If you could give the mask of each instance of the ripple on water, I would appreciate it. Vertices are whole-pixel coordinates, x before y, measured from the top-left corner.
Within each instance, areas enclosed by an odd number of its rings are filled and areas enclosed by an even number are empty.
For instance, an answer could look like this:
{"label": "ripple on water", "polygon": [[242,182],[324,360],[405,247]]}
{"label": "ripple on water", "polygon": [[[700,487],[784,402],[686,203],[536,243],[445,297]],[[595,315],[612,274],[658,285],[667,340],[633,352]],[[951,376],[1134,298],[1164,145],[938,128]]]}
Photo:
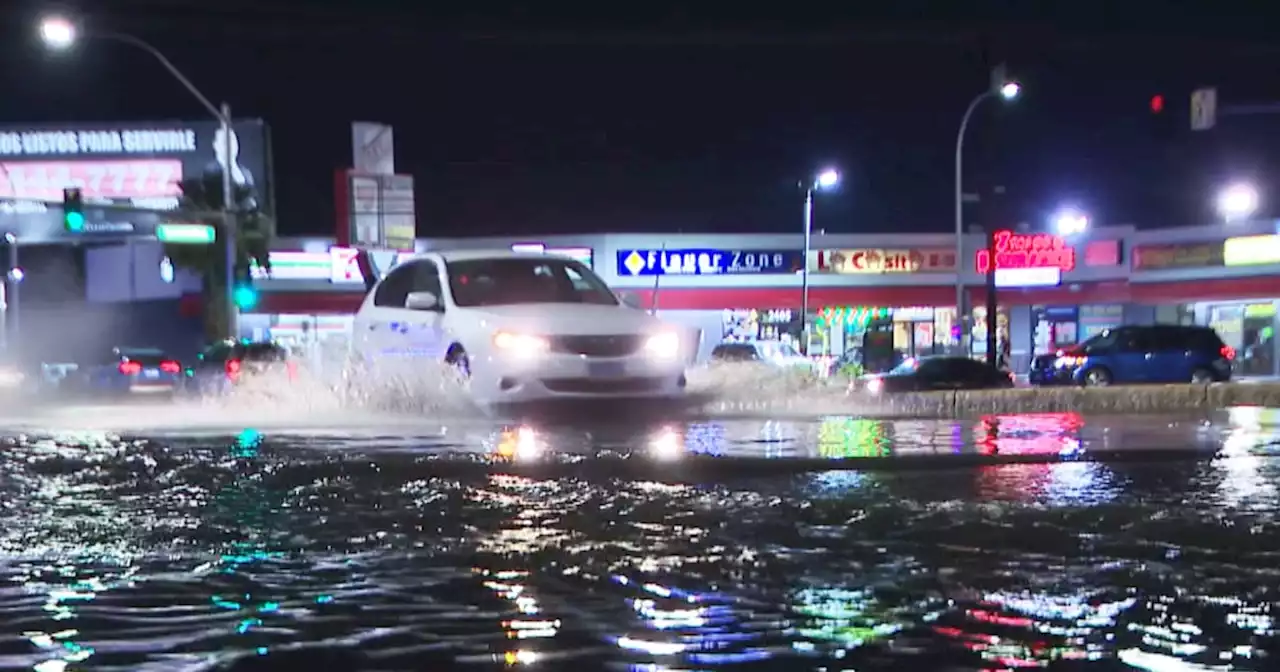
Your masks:
{"label": "ripple on water", "polygon": [[[236,442],[125,439],[107,434],[15,439],[0,458],[0,620],[14,636],[0,641],[0,667],[142,669],[275,669],[311,663],[337,669],[438,669],[545,662],[546,666],[667,665],[640,669],[704,669],[735,663],[746,669],[996,669],[1105,659],[1167,670],[1170,661],[1268,670],[1275,647],[1273,616],[1279,590],[1278,459],[1252,452],[1258,433],[1226,431],[1220,456],[1212,460],[1142,463],[1056,462],[908,472],[819,471],[745,475],[728,467],[720,477],[680,483],[624,478],[610,472],[535,478],[501,468],[502,460],[521,460],[521,434],[488,444],[490,468],[441,472],[439,460],[409,451],[323,450],[325,438],[282,439],[247,432]],[[1030,450],[1026,423],[992,448]],[[907,439],[891,430],[859,439],[888,451]]]}

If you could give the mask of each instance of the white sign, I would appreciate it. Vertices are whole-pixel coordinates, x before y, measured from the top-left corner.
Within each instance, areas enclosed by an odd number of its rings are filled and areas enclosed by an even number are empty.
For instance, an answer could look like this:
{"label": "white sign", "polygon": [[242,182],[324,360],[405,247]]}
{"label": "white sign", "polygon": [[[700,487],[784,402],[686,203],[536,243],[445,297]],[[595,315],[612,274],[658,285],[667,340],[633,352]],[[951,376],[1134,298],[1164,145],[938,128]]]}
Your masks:
{"label": "white sign", "polygon": [[97,130],[73,131],[64,130],[46,131],[0,132],[0,156],[45,156],[99,154],[157,154],[193,152],[197,150],[195,130],[180,129]]}
{"label": "white sign", "polygon": [[1033,268],[1021,268],[997,269],[995,275],[995,283],[997,287],[1036,287],[1057,286],[1061,284],[1061,269],[1054,267],[1035,267]]}
{"label": "white sign", "polygon": [[1216,115],[1217,93],[1216,88],[1200,88],[1193,92],[1191,98],[1191,129],[1197,131],[1210,130],[1216,125]]}
{"label": "white sign", "polygon": [[391,126],[373,122],[352,122],[353,151],[353,168],[356,172],[381,175],[394,175],[394,154],[393,131]]}

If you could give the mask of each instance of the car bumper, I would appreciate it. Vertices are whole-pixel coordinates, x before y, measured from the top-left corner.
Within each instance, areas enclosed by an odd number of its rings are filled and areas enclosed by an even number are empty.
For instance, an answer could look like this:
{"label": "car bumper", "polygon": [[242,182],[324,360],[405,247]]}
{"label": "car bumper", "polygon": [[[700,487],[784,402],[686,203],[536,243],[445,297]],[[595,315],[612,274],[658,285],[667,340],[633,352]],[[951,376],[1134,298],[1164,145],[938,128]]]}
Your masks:
{"label": "car bumper", "polygon": [[495,356],[479,362],[473,361],[470,387],[473,397],[482,402],[504,404],[563,399],[611,399],[616,398],[661,399],[683,396],[687,383],[683,361],[675,358],[663,361],[639,355],[619,358],[594,358],[575,355],[545,354],[537,357],[527,358]]}

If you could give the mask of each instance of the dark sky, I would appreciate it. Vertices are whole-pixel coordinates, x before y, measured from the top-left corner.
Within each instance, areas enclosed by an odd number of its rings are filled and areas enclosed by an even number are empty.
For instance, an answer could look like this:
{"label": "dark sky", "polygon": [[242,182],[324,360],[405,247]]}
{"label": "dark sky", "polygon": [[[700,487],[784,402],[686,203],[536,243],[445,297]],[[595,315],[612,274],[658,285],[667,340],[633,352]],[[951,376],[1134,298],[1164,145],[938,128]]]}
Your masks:
{"label": "dark sky", "polygon": [[[859,16],[831,14],[822,5],[707,3],[703,14],[667,10],[659,3],[616,16],[607,3],[580,5],[591,15],[549,15],[472,3],[282,1],[82,0],[80,16],[90,27],[133,33],[160,48],[214,100],[228,99],[238,116],[264,117],[273,129],[281,233],[332,233],[332,170],[350,163],[350,121],[369,120],[394,124],[398,168],[418,178],[419,235],[637,231],[791,232],[799,227],[798,178],[830,162],[848,175],[843,189],[819,203],[814,225],[832,231],[949,231],[955,134],[964,107],[986,85],[987,66],[1005,60],[1027,92],[1015,105],[983,104],[967,137],[969,189],[1005,184],[1011,194],[1005,219],[1042,220],[1061,203],[1084,207],[1099,222],[1161,226],[1207,222],[1214,186],[1239,175],[1274,185],[1280,116],[1224,119],[1221,129],[1195,135],[1186,129],[1189,92],[1197,85],[1218,85],[1222,105],[1280,101],[1279,49],[1266,27],[1280,24],[1276,13],[1227,13],[1223,2],[880,3],[894,8]],[[106,42],[86,43],[74,54],[48,57],[32,37],[40,2],[0,13],[0,123],[200,118],[202,109],[146,53]],[[1152,118],[1147,105],[1153,94],[1165,95],[1168,119]],[[1034,5],[1015,15],[996,10],[1005,5]]]}

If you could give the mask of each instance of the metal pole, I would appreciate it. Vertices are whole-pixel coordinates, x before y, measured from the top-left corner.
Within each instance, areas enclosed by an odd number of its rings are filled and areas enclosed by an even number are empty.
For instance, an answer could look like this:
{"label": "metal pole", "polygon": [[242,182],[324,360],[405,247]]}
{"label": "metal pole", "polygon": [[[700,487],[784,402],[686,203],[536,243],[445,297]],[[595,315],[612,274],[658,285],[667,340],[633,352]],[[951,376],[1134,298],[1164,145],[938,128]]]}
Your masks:
{"label": "metal pole", "polygon": [[997,335],[998,323],[998,303],[996,279],[996,237],[995,226],[990,226],[987,235],[987,247],[989,259],[988,270],[985,279],[986,298],[985,296],[986,312],[985,320],[986,326],[986,361],[988,365],[994,368],[998,360],[998,354],[997,350],[999,346]]}
{"label": "metal pole", "polygon": [[6,312],[10,330],[8,337],[7,347],[11,353],[19,350],[21,345],[20,332],[19,299],[19,289],[20,281],[14,275],[14,271],[19,268],[19,243],[17,237],[13,234],[6,234],[5,238],[8,245],[9,266],[10,270],[7,275],[8,283],[8,306]]}
{"label": "metal pole", "polygon": [[980,103],[992,94],[988,91],[975,97],[968,106],[962,118],[957,135],[955,154],[955,191],[954,196],[956,269],[955,303],[956,307],[955,322],[960,331],[959,345],[965,354],[969,353],[968,343],[971,336],[966,322],[964,294],[964,275],[966,267],[964,252],[963,197],[963,155],[965,134],[972,115]]}
{"label": "metal pole", "polygon": [[803,213],[803,242],[802,259],[801,326],[801,352],[805,355],[809,355],[809,260],[811,244],[812,224],[812,212],[813,190],[811,186],[806,189]]}
{"label": "metal pole", "polygon": [[226,271],[224,293],[228,332],[227,336],[233,339],[239,338],[239,314],[235,299],[235,274],[237,258],[236,229],[236,219],[234,211],[232,174],[233,152],[231,113],[228,103],[223,103],[220,112],[221,126],[223,133],[223,147],[226,164],[222,168],[223,214],[223,236]]}

